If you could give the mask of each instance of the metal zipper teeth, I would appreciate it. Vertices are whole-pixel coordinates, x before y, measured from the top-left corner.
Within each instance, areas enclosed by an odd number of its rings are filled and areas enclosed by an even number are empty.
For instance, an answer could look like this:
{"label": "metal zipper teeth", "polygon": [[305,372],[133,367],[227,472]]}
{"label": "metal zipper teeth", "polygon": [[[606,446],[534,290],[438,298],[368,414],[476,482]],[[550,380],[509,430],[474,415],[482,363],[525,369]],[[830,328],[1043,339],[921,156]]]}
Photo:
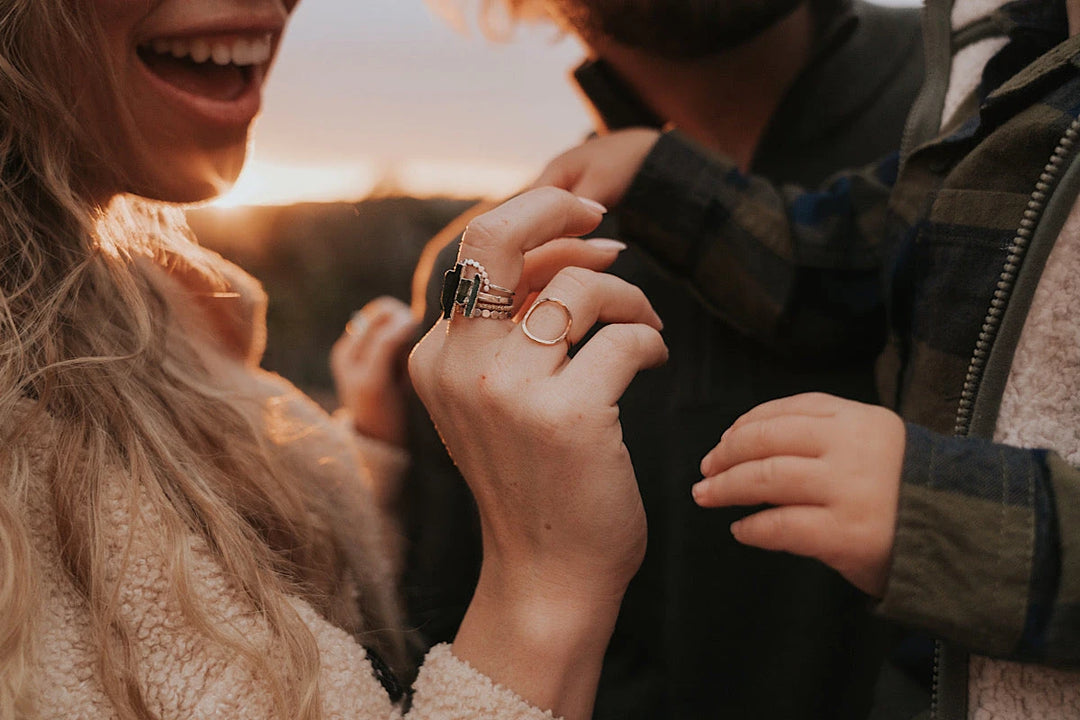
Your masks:
{"label": "metal zipper teeth", "polygon": [[938,716],[938,703],[940,679],[939,675],[941,655],[941,642],[935,639],[934,648],[932,670],[932,678],[931,695],[930,712],[931,720],[937,720]]}
{"label": "metal zipper teeth", "polygon": [[[1051,190],[1058,180],[1066,158],[1073,148],[1080,133],[1080,117],[1074,118],[1060,139],[1038,179],[1030,196],[1021,221],[1010,246],[1010,251],[1002,270],[991,303],[981,327],[964,382],[954,425],[954,436],[968,436],[972,422],[975,400],[991,349],[999,331],[1005,307],[1014,288],[1018,270],[1025,256]],[[931,695],[931,719],[938,720],[940,683],[941,641],[935,641]]]}
{"label": "metal zipper teeth", "polygon": [[1075,118],[1059,141],[1043,170],[1029,198],[1023,217],[1011,243],[1008,257],[1004,265],[972,355],[964,382],[953,431],[956,436],[966,436],[970,430],[975,400],[990,352],[998,333],[1006,305],[1015,285],[1018,270],[1025,256],[1034,232],[1044,210],[1050,191],[1059,178],[1065,160],[1074,146],[1080,132],[1080,118]]}

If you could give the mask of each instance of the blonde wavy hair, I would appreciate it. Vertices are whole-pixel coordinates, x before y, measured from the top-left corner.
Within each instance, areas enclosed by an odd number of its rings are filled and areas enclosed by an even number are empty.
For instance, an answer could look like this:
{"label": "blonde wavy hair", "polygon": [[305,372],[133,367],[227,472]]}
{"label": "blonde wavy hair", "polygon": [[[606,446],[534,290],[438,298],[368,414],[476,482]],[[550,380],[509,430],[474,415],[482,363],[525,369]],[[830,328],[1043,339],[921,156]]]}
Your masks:
{"label": "blonde wavy hair", "polygon": [[[127,720],[154,718],[136,682],[129,633],[116,607],[114,574],[107,573],[105,487],[120,475],[128,498],[151,506],[160,519],[160,539],[168,558],[162,571],[176,590],[187,622],[246,662],[256,677],[265,678],[281,718],[320,719],[318,646],[289,600],[300,596],[330,621],[355,632],[393,662],[404,656],[393,607],[350,558],[350,551],[325,520],[334,511],[308,487],[319,483],[291,476],[270,458],[264,437],[214,383],[187,340],[169,328],[166,305],[138,269],[135,257],[169,258],[220,284],[211,260],[194,246],[178,211],[136,201],[105,206],[88,191],[84,178],[109,167],[102,143],[81,124],[74,109],[88,90],[75,86],[70,67],[100,67],[104,53],[97,51],[102,34],[87,0],[0,0],[0,669],[0,717],[32,717],[36,608],[42,604],[28,526],[20,513],[35,466],[34,433],[52,427],[49,480],[65,570],[86,602],[98,647],[97,672],[118,716]],[[263,647],[209,621],[215,615],[194,592],[189,537],[200,538],[264,620],[274,651],[272,664]],[[350,619],[340,600],[347,577],[356,582],[364,607]],[[112,87],[110,72],[101,72],[102,88]]]}

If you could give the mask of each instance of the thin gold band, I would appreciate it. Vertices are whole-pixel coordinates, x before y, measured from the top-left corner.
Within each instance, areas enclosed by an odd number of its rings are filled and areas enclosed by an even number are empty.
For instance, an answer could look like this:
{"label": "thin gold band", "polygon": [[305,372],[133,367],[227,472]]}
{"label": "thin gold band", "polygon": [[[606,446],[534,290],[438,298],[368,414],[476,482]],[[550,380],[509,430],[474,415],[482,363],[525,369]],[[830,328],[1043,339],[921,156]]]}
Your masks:
{"label": "thin gold band", "polygon": [[[526,336],[531,340],[542,345],[550,346],[558,344],[565,340],[569,343],[568,336],[572,327],[573,317],[571,312],[567,305],[562,301],[558,299],[549,297],[545,297],[538,300],[528,311],[522,320],[521,327]],[[541,338],[535,335],[529,330],[528,323],[534,311],[545,303],[552,303],[560,307],[566,315],[566,325],[560,335],[553,339],[547,339]]]}

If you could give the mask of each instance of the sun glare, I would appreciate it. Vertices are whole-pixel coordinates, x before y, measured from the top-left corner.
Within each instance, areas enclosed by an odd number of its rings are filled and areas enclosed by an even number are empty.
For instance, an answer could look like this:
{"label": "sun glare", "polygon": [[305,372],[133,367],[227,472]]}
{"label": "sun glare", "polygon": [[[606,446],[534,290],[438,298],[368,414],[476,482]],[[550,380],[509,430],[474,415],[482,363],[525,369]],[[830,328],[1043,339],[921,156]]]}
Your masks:
{"label": "sun glare", "polygon": [[234,187],[230,191],[214,202],[213,206],[225,208],[255,205],[286,205],[303,202],[355,201],[369,195],[379,181],[380,173],[369,165],[358,164],[347,167],[325,167],[277,164],[255,159],[249,161]]}
{"label": "sun glare", "polygon": [[379,168],[373,163],[358,163],[346,167],[294,165],[274,163],[253,159],[247,165],[234,187],[211,205],[220,208],[232,208],[248,206],[287,205],[304,202],[355,202],[371,196],[404,195],[416,197],[498,198],[508,196],[526,185],[536,173],[530,167],[440,160],[407,160],[395,166]]}
{"label": "sun glare", "polygon": [[396,171],[395,176],[402,190],[407,194],[420,197],[434,196],[502,198],[514,193],[527,185],[538,172],[531,167],[478,162],[473,163],[437,160],[410,160],[405,162]]}

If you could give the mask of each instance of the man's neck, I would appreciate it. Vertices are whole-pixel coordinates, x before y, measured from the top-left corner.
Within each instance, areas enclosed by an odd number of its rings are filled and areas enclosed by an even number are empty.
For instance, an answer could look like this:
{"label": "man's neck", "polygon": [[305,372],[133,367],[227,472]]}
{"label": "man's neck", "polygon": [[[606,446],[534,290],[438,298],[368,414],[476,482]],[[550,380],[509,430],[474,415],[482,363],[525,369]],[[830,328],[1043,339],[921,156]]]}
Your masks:
{"label": "man's neck", "polygon": [[711,57],[688,61],[664,59],[607,41],[592,43],[592,52],[607,61],[655,113],[706,147],[734,159],[743,170],[748,170],[759,142],[781,100],[809,59],[814,31],[813,20],[806,2],[792,13],[748,43]]}

